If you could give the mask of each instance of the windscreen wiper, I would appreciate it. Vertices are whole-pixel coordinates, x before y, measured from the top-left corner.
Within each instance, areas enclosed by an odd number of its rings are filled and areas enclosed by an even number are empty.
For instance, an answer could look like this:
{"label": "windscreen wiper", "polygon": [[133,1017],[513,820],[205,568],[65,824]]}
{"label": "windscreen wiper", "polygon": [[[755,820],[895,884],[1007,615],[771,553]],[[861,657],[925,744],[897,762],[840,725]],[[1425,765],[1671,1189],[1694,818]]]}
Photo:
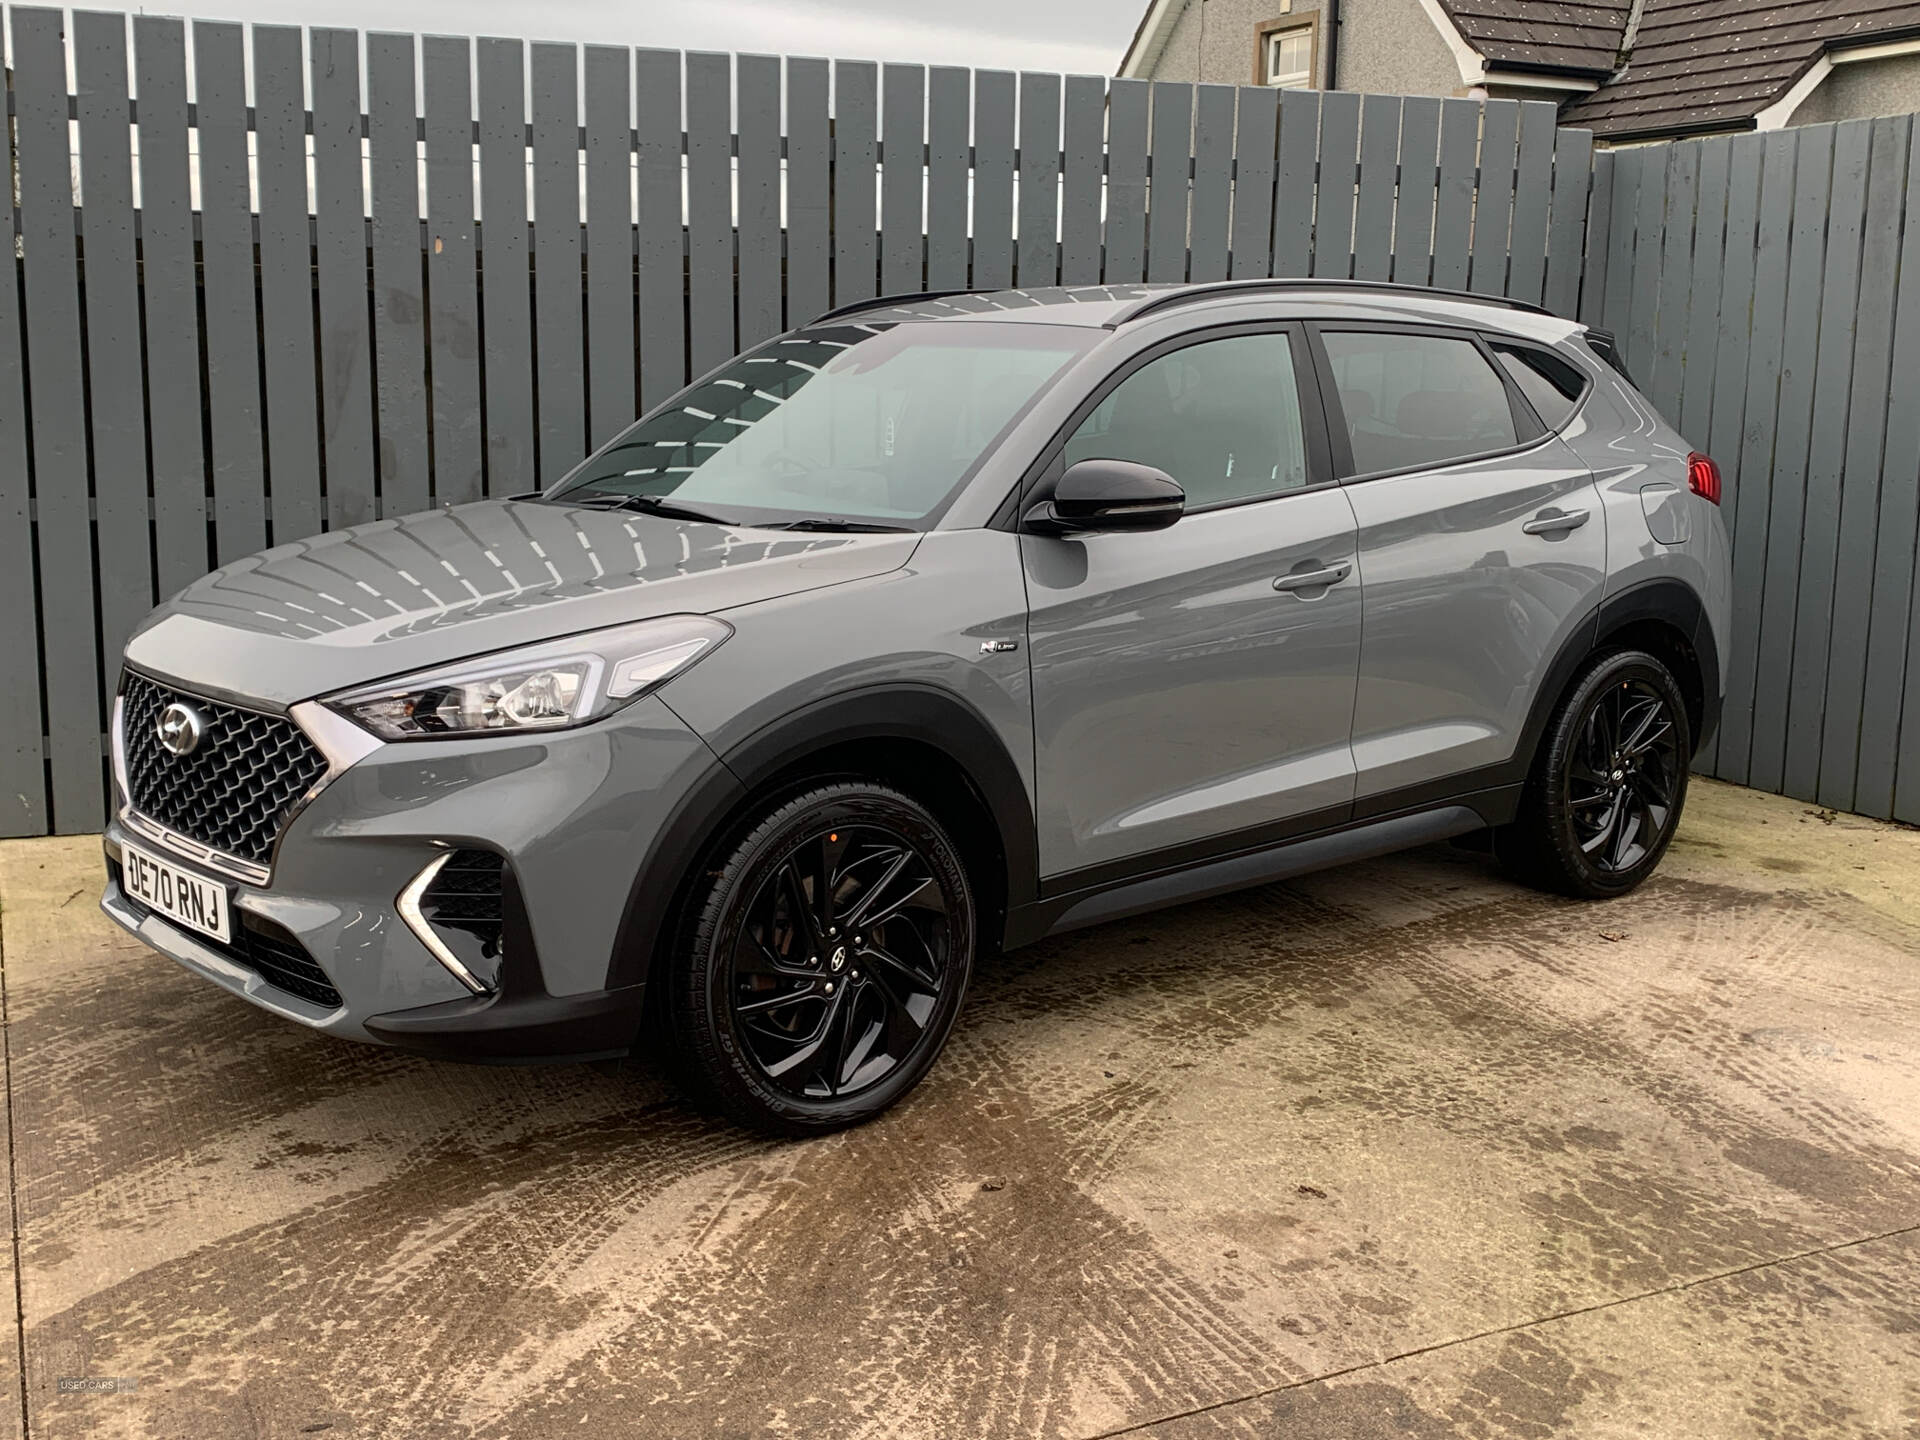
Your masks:
{"label": "windscreen wiper", "polygon": [[912,527],[862,521],[825,516],[810,516],[791,521],[767,522],[758,524],[753,528],[818,532],[897,533],[913,533]]}
{"label": "windscreen wiper", "polygon": [[555,498],[558,502],[599,510],[635,510],[663,518],[726,524],[735,523],[704,511],[675,503],[662,497],[644,494],[620,494],[613,492],[589,492],[577,501],[564,494]]}

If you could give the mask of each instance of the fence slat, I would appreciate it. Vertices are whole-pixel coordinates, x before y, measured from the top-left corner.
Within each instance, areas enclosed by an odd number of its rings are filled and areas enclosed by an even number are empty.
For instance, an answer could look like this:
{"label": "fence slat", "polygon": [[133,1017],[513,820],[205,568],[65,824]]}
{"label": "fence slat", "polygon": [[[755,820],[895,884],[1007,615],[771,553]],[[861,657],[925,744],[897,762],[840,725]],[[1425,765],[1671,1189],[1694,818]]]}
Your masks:
{"label": "fence slat", "polygon": [[1441,132],[1433,243],[1432,285],[1439,288],[1466,289],[1469,273],[1482,104],[1471,100],[1447,100],[1442,103]]}
{"label": "fence slat", "polygon": [[588,348],[587,449],[592,450],[613,437],[634,418],[636,404],[634,290],[634,232],[632,218],[632,73],[630,52],[622,47],[589,45],[583,57],[586,218],[586,340]]}
{"label": "fence slat", "polygon": [[1527,101],[1519,105],[1519,133],[1510,248],[1511,252],[1506,294],[1532,304],[1541,304],[1544,292],[1550,201],[1553,177],[1556,110],[1549,102]]}
{"label": "fence slat", "polygon": [[259,335],[255,302],[253,224],[249,170],[246,79],[242,27],[235,23],[196,21],[193,26],[207,382],[208,432],[211,436],[215,555],[222,565],[261,548],[266,541],[265,494],[260,404]]}
{"label": "fence slat", "polygon": [[1362,104],[1360,171],[1353,246],[1354,278],[1383,281],[1392,279],[1395,204],[1400,145],[1401,102],[1397,96],[1366,95]]}
{"label": "fence slat", "polygon": [[1015,128],[1015,76],[1007,71],[980,71],[975,74],[972,288],[993,290],[1012,284],[1013,191]]}
{"label": "fence slat", "polygon": [[1670,153],[1659,251],[1647,273],[1646,289],[1654,293],[1657,308],[1652,322],[1654,359],[1648,394],[1670,423],[1679,419],[1689,294],[1692,282],[1693,242],[1696,219],[1700,147],[1697,141],[1674,146]]}
{"label": "fence slat", "polygon": [[1289,90],[1281,94],[1278,151],[1278,177],[1273,229],[1272,274],[1279,277],[1304,277],[1311,271],[1315,184],[1319,141],[1320,94],[1314,92]]}
{"label": "fence slat", "polygon": [[1656,368],[1657,325],[1660,296],[1660,270],[1667,184],[1672,157],[1667,149],[1643,151],[1631,254],[1632,289],[1628,301],[1624,340],[1627,355],[1643,385],[1650,383]]}
{"label": "fence slat", "polygon": [[723,363],[735,352],[732,213],[731,63],[726,54],[688,53],[685,62],[688,130],[687,149],[688,297],[691,376],[702,375]]}
{"label": "fence slat", "polygon": [[1105,83],[1097,76],[1071,76],[1066,79],[1062,146],[1064,155],[1061,200],[1061,284],[1097,284],[1101,277],[1101,238],[1100,223],[1104,133]]}
{"label": "fence slat", "polygon": [[1553,133],[1551,212],[1546,273],[1544,279],[1542,303],[1555,314],[1573,319],[1578,305],[1592,170],[1592,132],[1564,127]]}
{"label": "fence slat", "polygon": [[835,165],[833,189],[834,277],[834,304],[842,305],[877,294],[876,205],[877,66],[869,62],[838,61],[834,62],[834,127]]}
{"label": "fence slat", "polygon": [[1061,84],[1058,75],[1022,73],[1019,78],[1017,225],[1016,283],[1027,290],[1054,285],[1058,278],[1059,157]]}
{"label": "fence slat", "polygon": [[1235,151],[1232,208],[1231,274],[1234,279],[1266,276],[1270,274],[1278,132],[1278,92],[1270,87],[1240,87],[1237,92],[1238,108],[1234,146]]}
{"label": "fence slat", "polygon": [[[1920,532],[1920,405],[1896,404],[1889,408],[1881,473],[1866,666],[1855,803],[1864,813],[1920,822],[1920,615],[1915,614],[1916,537]],[[1920,226],[1909,222],[1902,233],[1897,292],[1892,294],[1894,325],[1888,394],[1900,397],[1920,393]],[[1920,137],[1913,137],[1906,158],[1906,195],[1920,195]]]}
{"label": "fence slat", "polygon": [[[0,259],[0,661],[14,682],[0,689],[0,838],[45,834],[49,828],[42,716],[45,675],[40,662],[40,617],[34,582],[34,527],[31,520],[27,435],[29,420],[26,402],[18,265],[14,247],[8,245]],[[15,222],[14,186],[0,188],[0,234],[13,235]],[[0,32],[0,48],[6,48],[6,36]]]}
{"label": "fence slat", "polygon": [[524,47],[518,40],[480,39],[476,51],[480,146],[481,249],[486,488],[494,496],[521,493],[539,485],[534,430],[528,218]]}
{"label": "fence slat", "polygon": [[1188,205],[1193,86],[1185,83],[1154,82],[1152,94],[1150,177],[1148,220],[1147,278],[1151,281],[1183,281],[1187,274]]}
{"label": "fence slat", "polygon": [[253,32],[261,318],[265,397],[265,439],[273,492],[270,519],[273,544],[311,537],[323,527],[313,327],[313,287],[309,218],[303,39],[297,27],[255,25]]}
{"label": "fence slat", "polygon": [[781,276],[781,76],[777,57],[744,55],[737,58],[739,134],[738,190],[739,264],[738,326],[740,348],[747,349],[784,329]]}
{"label": "fence slat", "polygon": [[1859,298],[1841,485],[1836,564],[1825,672],[1821,679],[1824,707],[1816,797],[1824,806],[1857,809],[1856,777],[1858,772],[1876,560],[1875,533],[1881,520],[1880,504],[1890,394],[1889,387],[1894,311],[1888,300],[1894,293],[1902,227],[1910,116],[1872,121],[1858,292]]}
{"label": "fence slat", "polygon": [[[1739,473],[1740,437],[1744,421],[1745,389],[1752,324],[1762,148],[1757,135],[1706,141],[1709,151],[1725,150],[1725,160],[1715,165],[1725,173],[1725,254],[1716,304],[1704,343],[1713,345],[1713,384],[1706,418],[1694,417],[1689,435],[1704,437],[1708,453],[1716,458],[1723,472],[1723,515],[1729,536],[1737,538],[1742,487]],[[1727,777],[1723,747],[1728,727],[1724,708],[1721,723],[1694,765],[1700,772]]]}
{"label": "fence slat", "polygon": [[[686,264],[682,226],[681,63],[679,52],[645,49],[635,52],[635,87],[637,119],[638,281],[640,408],[643,413],[679,389],[687,380],[685,297]],[[797,300],[805,301],[807,316],[826,307],[825,209],[828,179],[822,153],[815,186],[795,191],[793,280]],[[808,288],[814,256],[807,247],[808,225],[816,207],[820,213],[819,298]],[[819,66],[824,141],[825,62],[789,62],[797,69],[803,65]],[[808,157],[803,153],[796,156],[795,167],[804,166]]]}
{"label": "fence slat", "polygon": [[[534,334],[537,383],[538,465],[541,486],[551,485],[583,455],[585,393],[581,375],[583,351],[581,291],[578,53],[575,45],[543,42],[532,45],[530,62],[534,209]],[[380,374],[383,391],[387,385],[383,358]]]}
{"label": "fence slat", "polygon": [[1637,149],[1613,152],[1611,197],[1614,217],[1607,236],[1607,264],[1601,322],[1625,344],[1634,292],[1634,265],[1636,226],[1640,210],[1641,177],[1649,152]]}
{"label": "fence slat", "polygon": [[929,147],[927,189],[927,287],[935,291],[966,287],[969,261],[968,220],[970,113],[970,71],[956,67],[932,67],[929,77]]}
{"label": "fence slat", "polygon": [[1137,282],[1144,279],[1150,84],[1142,79],[1115,79],[1109,86],[1107,147],[1109,151],[1103,280],[1110,284]]}
{"label": "fence slat", "polygon": [[1514,202],[1514,176],[1517,157],[1519,106],[1517,102],[1492,100],[1485,102],[1473,222],[1472,257],[1469,288],[1479,293],[1498,294],[1505,293]]}
{"label": "fence slat", "polygon": [[1753,296],[1753,317],[1736,480],[1739,496],[1734,517],[1733,592],[1744,601],[1733,610],[1733,642],[1718,761],[1719,774],[1737,783],[1748,784],[1753,765],[1756,690],[1760,661],[1761,620],[1773,502],[1772,466],[1779,415],[1780,381],[1786,330],[1786,294],[1792,247],[1793,212],[1798,133],[1791,131],[1766,136],[1763,153]]}
{"label": "fence slat", "polygon": [[1699,142],[1696,217],[1692,227],[1692,275],[1686,307],[1682,396],[1673,417],[1682,434],[1695,444],[1704,445],[1709,437],[1717,362],[1717,329],[1727,241],[1726,224],[1731,146],[1725,138]]}
{"label": "fence slat", "polygon": [[1425,97],[1409,97],[1402,104],[1398,194],[1396,208],[1392,280],[1424,286],[1431,278],[1441,116],[1441,101]]}
{"label": "fence slat", "polygon": [[[1861,253],[1872,123],[1864,120],[1844,122],[1834,130],[1834,162],[1828,202],[1825,261],[1818,304],[1827,321],[1819,329],[1798,561],[1800,573],[1793,621],[1791,670],[1776,677],[1789,691],[1782,777],[1786,794],[1811,801],[1818,792],[1838,545],[1841,525],[1842,484],[1849,457],[1848,399],[1852,385],[1856,343],[1863,337],[1855,317],[1860,297]],[[1883,295],[1873,295],[1871,306],[1883,309]]]}
{"label": "fence slat", "polygon": [[410,36],[373,34],[366,36],[368,101],[368,172],[372,211],[373,317],[381,514],[388,517],[420,511],[430,504],[429,451],[426,424],[424,313],[421,267],[414,45]]}
{"label": "fence slat", "polygon": [[924,264],[922,235],[924,127],[926,71],[919,65],[888,64],[883,70],[882,140],[886,161],[881,178],[881,293],[901,293],[923,289]]}
{"label": "fence slat", "polygon": [[[830,207],[829,68],[824,60],[792,59],[787,60],[788,204],[788,326],[804,326],[830,307]],[[670,115],[661,100],[654,104],[663,167],[679,108],[677,73]],[[641,186],[644,227],[650,173],[643,168]],[[645,142],[648,89],[644,79],[640,89]],[[668,290],[658,303],[678,305]],[[651,183],[658,185],[664,180],[656,167]],[[677,144],[673,158],[677,169]]]}
{"label": "fence slat", "polygon": [[1604,317],[1612,208],[1615,179],[1615,153],[1609,150],[1595,152],[1587,206],[1585,236],[1585,270],[1581,277],[1578,317],[1583,324],[1599,325]]}
{"label": "fence slat", "polygon": [[[73,17],[73,44],[77,83],[86,287],[87,363],[92,396],[91,419],[103,679],[110,675],[133,627],[154,604],[151,545],[129,123],[126,23],[124,15],[76,11]],[[307,399],[310,413],[312,392],[309,334]],[[300,222],[304,241],[304,184]]]}
{"label": "fence slat", "polygon": [[1191,204],[1189,277],[1196,282],[1224,280],[1228,273],[1228,230],[1230,215],[1233,155],[1234,93],[1232,86],[1204,85],[1197,88],[1193,149],[1193,187]]}
{"label": "fence slat", "polygon": [[1356,179],[1359,161],[1360,95],[1349,92],[1332,92],[1323,97],[1321,110],[1319,180],[1317,185],[1312,268],[1313,277],[1346,278],[1352,274],[1353,230]]}
{"label": "fence slat", "polygon": [[1810,127],[1799,132],[1786,303],[1786,329],[1772,475],[1769,532],[1762,600],[1758,675],[1766,679],[1755,690],[1750,784],[1778,792],[1785,778],[1787,728],[1802,541],[1820,326],[1821,296],[1834,152],[1832,132]]}
{"label": "fence slat", "polygon": [[80,326],[62,12],[15,8],[11,13],[21,264],[23,274],[34,475],[38,504],[37,527],[44,674],[52,773],[52,820],[59,833],[78,833],[97,828],[104,809],[101,739],[103,720],[95,610]]}
{"label": "fence slat", "polygon": [[209,558],[201,420],[203,412],[193,211],[190,198],[184,26],[177,20],[139,15],[134,21],[136,86],[139,97],[142,298],[146,337],[145,371],[153,493],[157,591],[162,597],[174,593],[206,570]]}
{"label": "fence slat", "polygon": [[430,36],[422,40],[422,58],[428,236],[427,252],[434,498],[444,503],[461,503],[479,498],[483,492],[483,443],[479,368],[481,333],[476,269],[472,63],[471,45],[466,39]]}

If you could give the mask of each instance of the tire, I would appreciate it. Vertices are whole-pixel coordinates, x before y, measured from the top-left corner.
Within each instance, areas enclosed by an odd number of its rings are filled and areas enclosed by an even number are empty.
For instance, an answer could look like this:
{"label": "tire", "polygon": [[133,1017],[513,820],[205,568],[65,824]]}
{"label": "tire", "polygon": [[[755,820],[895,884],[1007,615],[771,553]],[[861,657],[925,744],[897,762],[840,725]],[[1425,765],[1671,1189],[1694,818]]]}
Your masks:
{"label": "tire", "polygon": [[916,801],[882,784],[850,781],[819,785],[773,806],[725,848],[693,902],[691,931],[677,951],[669,978],[671,1026],[682,1073],[697,1093],[743,1125],[779,1136],[819,1135],[870,1120],[904,1097],[934,1065],[958,1015],[974,960],[978,921],[965,867],[939,820]]}
{"label": "tire", "polygon": [[1600,655],[1586,667],[1560,704],[1540,744],[1516,820],[1496,834],[1496,853],[1513,876],[1538,888],[1579,898],[1606,899],[1631,892],[1656,869],[1679,824],[1686,796],[1692,735],[1684,698],[1672,674],[1658,658],[1641,651],[1623,650]]}

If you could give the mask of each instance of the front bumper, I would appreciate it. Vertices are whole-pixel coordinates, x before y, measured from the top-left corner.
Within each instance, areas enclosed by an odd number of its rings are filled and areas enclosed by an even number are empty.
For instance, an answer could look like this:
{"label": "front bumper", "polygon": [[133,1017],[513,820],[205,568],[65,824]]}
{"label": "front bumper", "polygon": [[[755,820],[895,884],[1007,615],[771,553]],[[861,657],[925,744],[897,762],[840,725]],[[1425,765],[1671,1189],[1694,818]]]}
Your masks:
{"label": "front bumper", "polygon": [[[195,973],[280,1016],[330,1034],[455,1058],[497,1061],[608,1055],[629,1049],[638,1032],[644,987],[616,980],[645,968],[614,964],[641,860],[683,800],[721,766],[705,745],[656,697],[646,697],[597,725],[523,740],[499,738],[382,745],[336,775],[287,823],[265,884],[244,884],[172,853],[170,861],[232,886],[233,910],[267,919],[297,940],[341,997],[336,1007],[291,993],[215,946],[131,901],[110,876],[101,909],[125,929]],[[475,974],[485,991],[476,995],[409,927],[399,911],[402,892],[448,847],[489,850],[503,856],[506,924],[502,954]],[[125,844],[165,854],[116,817],[105,834],[106,859],[117,868]]]}

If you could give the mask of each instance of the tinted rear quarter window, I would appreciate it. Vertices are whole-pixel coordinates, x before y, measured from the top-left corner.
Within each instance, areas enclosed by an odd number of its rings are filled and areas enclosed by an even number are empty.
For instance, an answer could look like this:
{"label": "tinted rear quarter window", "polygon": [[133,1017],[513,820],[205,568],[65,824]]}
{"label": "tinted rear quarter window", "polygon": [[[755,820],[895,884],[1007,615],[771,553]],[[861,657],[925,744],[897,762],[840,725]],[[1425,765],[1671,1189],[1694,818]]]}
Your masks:
{"label": "tinted rear quarter window", "polygon": [[1384,331],[1327,332],[1322,334],[1352,448],[1354,472],[1361,475],[1435,466],[1513,447],[1518,439],[1507,387],[1473,342],[1461,337]]}
{"label": "tinted rear quarter window", "polygon": [[1529,346],[1492,342],[1494,353],[1547,429],[1556,432],[1570,419],[1585,389],[1586,379],[1574,366],[1552,354]]}

